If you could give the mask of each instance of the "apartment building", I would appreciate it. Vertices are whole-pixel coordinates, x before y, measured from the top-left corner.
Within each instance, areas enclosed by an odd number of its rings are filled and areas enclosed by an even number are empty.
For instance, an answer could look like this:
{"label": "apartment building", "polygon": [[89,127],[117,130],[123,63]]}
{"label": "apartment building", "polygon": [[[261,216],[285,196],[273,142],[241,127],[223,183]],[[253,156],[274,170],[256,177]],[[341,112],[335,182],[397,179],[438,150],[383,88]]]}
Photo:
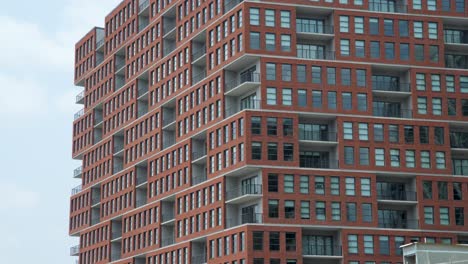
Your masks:
{"label": "apartment building", "polygon": [[83,162],[73,173],[81,182],[71,194],[69,235],[79,238],[79,244],[70,250],[80,264],[100,263],[133,264],[313,264],[390,264],[403,263],[401,245],[416,241],[444,244],[468,243],[468,227],[465,223],[468,203],[468,3],[464,0],[268,0],[124,0],[105,17],[105,27],[93,29],[76,44],[75,85],[85,88],[75,101],[84,108],[75,115],[73,126],[73,159]]}

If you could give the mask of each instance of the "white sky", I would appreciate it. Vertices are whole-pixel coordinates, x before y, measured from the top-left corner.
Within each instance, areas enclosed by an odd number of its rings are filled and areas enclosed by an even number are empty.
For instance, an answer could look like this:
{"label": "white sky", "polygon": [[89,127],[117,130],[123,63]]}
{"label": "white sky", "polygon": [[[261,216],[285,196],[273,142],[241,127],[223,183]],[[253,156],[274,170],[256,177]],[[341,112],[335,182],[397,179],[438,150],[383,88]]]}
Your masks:
{"label": "white sky", "polygon": [[75,97],[83,88],[73,86],[74,44],[94,26],[103,26],[105,17],[121,0],[34,0],[12,1],[1,0],[0,17],[0,197],[0,244],[1,262],[14,264],[39,263],[56,264],[75,263],[74,257],[69,257],[69,247],[78,243],[78,238],[68,238],[68,220],[70,190],[81,182],[73,177],[73,171],[80,163],[71,159],[72,130],[73,114],[83,106],[74,104]]}

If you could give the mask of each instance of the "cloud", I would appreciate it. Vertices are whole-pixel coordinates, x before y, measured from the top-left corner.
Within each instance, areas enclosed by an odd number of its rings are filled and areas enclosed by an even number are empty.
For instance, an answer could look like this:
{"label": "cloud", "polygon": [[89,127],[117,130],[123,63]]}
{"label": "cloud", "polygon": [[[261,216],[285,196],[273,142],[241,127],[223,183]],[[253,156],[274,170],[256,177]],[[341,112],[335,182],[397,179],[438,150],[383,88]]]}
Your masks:
{"label": "cloud", "polygon": [[7,75],[0,73],[0,107],[0,116],[4,115],[8,116],[13,115],[35,115],[47,111],[47,91],[40,86],[36,81],[30,79],[26,79],[26,77],[15,77],[11,75]]}
{"label": "cloud", "polygon": [[36,207],[39,203],[40,198],[39,193],[28,190],[22,188],[16,184],[12,183],[0,183],[0,201],[2,201],[0,204],[0,210],[23,209],[30,209]]}

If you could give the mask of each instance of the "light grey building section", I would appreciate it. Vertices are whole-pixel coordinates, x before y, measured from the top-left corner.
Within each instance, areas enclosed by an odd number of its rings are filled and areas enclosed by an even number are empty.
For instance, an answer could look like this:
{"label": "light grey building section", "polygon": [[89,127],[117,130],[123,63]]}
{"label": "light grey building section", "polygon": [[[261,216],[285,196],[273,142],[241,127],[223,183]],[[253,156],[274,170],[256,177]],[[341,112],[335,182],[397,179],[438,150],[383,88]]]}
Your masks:
{"label": "light grey building section", "polygon": [[402,246],[403,252],[404,264],[468,264],[468,245],[450,245],[438,244],[416,243],[412,243]]}

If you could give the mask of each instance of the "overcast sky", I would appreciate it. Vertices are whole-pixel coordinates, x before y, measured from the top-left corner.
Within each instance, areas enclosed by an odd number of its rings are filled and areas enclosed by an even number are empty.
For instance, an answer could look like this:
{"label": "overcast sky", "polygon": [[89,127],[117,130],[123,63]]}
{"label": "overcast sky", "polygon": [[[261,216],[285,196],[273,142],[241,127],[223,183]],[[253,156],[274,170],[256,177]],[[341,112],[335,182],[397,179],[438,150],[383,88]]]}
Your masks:
{"label": "overcast sky", "polygon": [[38,263],[56,264],[75,263],[74,257],[69,257],[69,247],[78,243],[78,238],[68,238],[68,227],[69,199],[71,189],[81,183],[78,179],[73,179],[73,171],[80,163],[71,159],[72,130],[73,114],[83,106],[74,104],[75,97],[83,88],[73,86],[74,44],[94,26],[103,26],[105,17],[121,0],[25,0],[21,1],[1,1],[0,16],[0,185],[0,241],[1,263],[21,264]]}

